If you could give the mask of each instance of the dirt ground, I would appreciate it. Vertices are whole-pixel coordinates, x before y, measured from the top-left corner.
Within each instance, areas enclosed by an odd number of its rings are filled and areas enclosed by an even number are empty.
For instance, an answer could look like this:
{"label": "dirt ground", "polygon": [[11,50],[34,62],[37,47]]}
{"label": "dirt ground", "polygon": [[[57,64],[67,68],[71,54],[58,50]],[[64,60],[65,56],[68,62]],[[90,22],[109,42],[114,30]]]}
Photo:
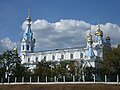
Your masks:
{"label": "dirt ground", "polygon": [[52,85],[43,85],[39,84],[41,85],[37,84],[36,85],[30,84],[26,84],[22,85],[0,85],[0,90],[120,90],[120,85],[114,85],[100,84],[65,84],[67,85],[59,84],[54,85],[56,84]]}

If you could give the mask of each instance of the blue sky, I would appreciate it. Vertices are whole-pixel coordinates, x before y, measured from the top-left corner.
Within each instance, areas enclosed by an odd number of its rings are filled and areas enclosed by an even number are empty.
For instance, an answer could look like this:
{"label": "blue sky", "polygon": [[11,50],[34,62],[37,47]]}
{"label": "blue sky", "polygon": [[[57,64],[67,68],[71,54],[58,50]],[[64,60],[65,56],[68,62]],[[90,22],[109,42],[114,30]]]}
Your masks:
{"label": "blue sky", "polygon": [[[120,22],[120,0],[0,0],[0,40],[2,40],[3,43],[5,38],[8,38],[11,42],[17,42],[21,40],[23,33],[22,26],[27,16],[28,9],[30,8],[31,12],[31,17],[33,21],[33,22],[38,20],[38,19],[42,20],[43,19],[47,21],[49,23],[53,23],[60,22],[61,19],[65,20],[69,19],[68,20],[72,19],[73,20],[77,20],[81,21],[82,20],[91,25],[96,25],[98,22],[98,18],[100,19],[100,23],[104,25],[106,25],[106,23],[116,24],[119,28]],[[1,47],[4,45],[0,45]],[[116,44],[115,42],[114,44]]]}

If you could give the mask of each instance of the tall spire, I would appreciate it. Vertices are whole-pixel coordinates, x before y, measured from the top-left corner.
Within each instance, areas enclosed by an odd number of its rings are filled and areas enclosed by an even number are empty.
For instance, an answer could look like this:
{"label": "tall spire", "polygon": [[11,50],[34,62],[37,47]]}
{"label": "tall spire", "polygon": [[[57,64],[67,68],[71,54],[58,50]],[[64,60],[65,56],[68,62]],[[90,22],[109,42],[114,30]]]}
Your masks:
{"label": "tall spire", "polygon": [[92,58],[93,57],[95,56],[92,45],[93,44],[92,35],[90,31],[88,35],[87,36],[88,45],[87,43],[88,47],[88,57]]}
{"label": "tall spire", "polygon": [[100,30],[100,20],[98,18],[98,30]]}
{"label": "tall spire", "polygon": [[26,19],[27,25],[26,30],[25,30],[23,38],[21,42],[21,51],[24,52],[33,52],[34,50],[35,43],[35,39],[33,38],[33,34],[31,28],[31,21],[30,12],[30,8],[28,11],[28,15]]}
{"label": "tall spire", "polygon": [[30,42],[33,38],[33,34],[31,30],[31,20],[30,13],[30,9],[28,9],[28,17],[26,18],[27,24],[26,33],[25,31],[26,35],[25,33],[26,40],[30,40]]}
{"label": "tall spire", "polygon": [[103,36],[103,33],[100,28],[100,22],[98,18],[98,29],[95,34],[95,35],[99,36]]}
{"label": "tall spire", "polygon": [[28,23],[29,25],[31,21],[30,13],[30,9],[28,9],[28,17],[26,19]]}
{"label": "tall spire", "polygon": [[28,16],[30,16],[30,9],[28,9]]}

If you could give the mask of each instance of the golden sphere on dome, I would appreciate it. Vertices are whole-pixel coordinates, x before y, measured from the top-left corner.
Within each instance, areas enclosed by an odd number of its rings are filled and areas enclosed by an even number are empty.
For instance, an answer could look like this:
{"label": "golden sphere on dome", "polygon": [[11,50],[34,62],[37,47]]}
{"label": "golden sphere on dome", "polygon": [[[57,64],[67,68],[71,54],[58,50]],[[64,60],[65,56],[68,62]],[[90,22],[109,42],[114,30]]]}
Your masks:
{"label": "golden sphere on dome", "polygon": [[97,35],[99,36],[103,36],[103,32],[100,30],[99,30]]}
{"label": "golden sphere on dome", "polygon": [[95,35],[99,36],[103,36],[103,33],[100,29],[100,24],[98,24],[98,29],[95,33]]}

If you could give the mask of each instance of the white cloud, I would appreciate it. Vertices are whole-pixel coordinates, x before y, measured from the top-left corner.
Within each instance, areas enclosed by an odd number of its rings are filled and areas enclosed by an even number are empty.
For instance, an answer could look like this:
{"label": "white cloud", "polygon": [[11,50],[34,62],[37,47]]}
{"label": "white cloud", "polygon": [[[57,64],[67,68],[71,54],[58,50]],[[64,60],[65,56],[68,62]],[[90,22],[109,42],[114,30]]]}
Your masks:
{"label": "white cloud", "polygon": [[16,42],[12,42],[10,39],[10,38],[7,37],[0,40],[0,52],[2,52],[6,50],[10,50],[14,48],[15,47],[17,43]]}
{"label": "white cloud", "polygon": [[[59,48],[76,47],[83,46],[86,42],[85,43],[86,37],[85,39],[86,35],[85,37],[86,33],[86,31],[90,29],[90,24],[85,22],[86,21],[70,20],[60,20],[59,22],[51,23],[45,20],[39,20],[39,19],[35,21],[32,24],[32,30],[34,34],[34,38],[36,39],[36,48],[39,49],[48,49]],[[25,30],[25,23],[22,24],[24,25],[22,25]]]}
{"label": "white cloud", "polygon": [[[45,20],[39,20],[39,19],[33,22],[32,23],[32,30],[34,34],[34,38],[36,39],[36,44],[35,48],[38,50],[45,49],[49,49],[62,48],[75,47],[79,47],[85,45],[86,45],[86,36],[87,38],[86,34],[90,29],[91,26],[93,37],[94,37],[95,33],[97,29],[97,25],[93,25],[84,21],[74,20],[70,19],[69,21],[68,19],[66,20],[61,19],[60,21],[53,23],[51,23]],[[119,36],[120,32],[120,27],[118,25],[110,23],[105,23],[107,24],[101,24],[101,30],[102,30],[104,34],[104,39],[106,35],[109,34],[109,36],[110,36],[112,40],[112,44],[116,44],[120,42],[120,34]],[[25,26],[25,23],[27,22],[24,22],[22,26],[25,31],[26,24]]]}
{"label": "white cloud", "polygon": [[[108,23],[104,24],[100,24],[101,28],[102,32],[103,30],[104,36],[103,35],[104,39],[108,34],[111,38],[111,42],[113,46],[114,45],[120,43],[120,26],[116,24]],[[96,33],[95,32],[97,29],[97,25],[91,25],[92,31],[93,29],[92,33]]]}
{"label": "white cloud", "polygon": [[[45,20],[39,20],[39,19],[33,22],[32,23],[32,29],[34,36],[34,37],[36,40],[36,44],[35,49],[38,50],[44,50],[60,48],[76,47],[85,46],[86,44],[86,34],[90,29],[91,26],[91,30],[94,40],[95,33],[98,27],[95,25],[85,22],[86,21],[72,20],[73,19],[67,20],[69,19],[65,20],[61,19],[60,21],[53,23],[51,23]],[[111,38],[111,42],[115,47],[120,41],[120,26],[116,24],[108,23],[104,24],[100,24],[102,30],[104,34],[104,39],[107,35],[108,34]],[[16,46],[16,42],[11,41],[9,37],[7,37],[0,40],[0,52],[2,52],[6,50],[7,49],[11,50],[12,49]],[[26,26],[26,22],[27,21],[23,22],[22,28],[25,30]]]}

